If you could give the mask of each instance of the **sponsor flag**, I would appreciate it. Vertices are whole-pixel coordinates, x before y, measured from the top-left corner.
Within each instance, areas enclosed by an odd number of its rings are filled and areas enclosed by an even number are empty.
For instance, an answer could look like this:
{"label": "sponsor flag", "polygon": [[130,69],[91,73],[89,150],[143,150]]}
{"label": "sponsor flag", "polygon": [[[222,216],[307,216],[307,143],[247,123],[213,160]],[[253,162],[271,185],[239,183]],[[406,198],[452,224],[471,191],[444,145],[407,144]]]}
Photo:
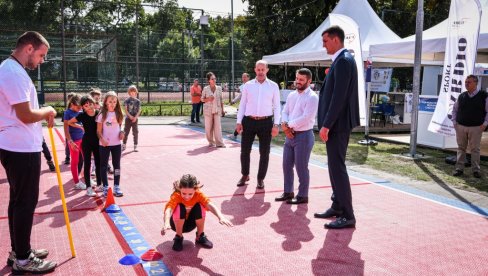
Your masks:
{"label": "sponsor flag", "polygon": [[428,128],[429,131],[446,136],[455,136],[455,131],[451,120],[453,107],[460,93],[466,90],[464,84],[466,77],[474,72],[474,66],[476,57],[477,47],[481,17],[481,6],[478,0],[452,0],[449,13],[444,64],[440,90],[437,104],[435,110]]}

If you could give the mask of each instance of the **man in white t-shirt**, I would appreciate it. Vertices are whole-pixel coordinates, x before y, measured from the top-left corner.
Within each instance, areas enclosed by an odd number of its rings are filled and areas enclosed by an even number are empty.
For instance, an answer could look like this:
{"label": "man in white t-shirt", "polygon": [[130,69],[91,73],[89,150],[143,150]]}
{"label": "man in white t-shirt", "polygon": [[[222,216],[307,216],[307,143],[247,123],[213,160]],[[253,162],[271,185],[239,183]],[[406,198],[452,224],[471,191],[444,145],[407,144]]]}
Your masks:
{"label": "man in white t-shirt", "polygon": [[9,58],[3,61],[0,66],[0,160],[6,172],[10,187],[10,194],[8,210],[9,229],[12,249],[6,263],[11,266],[14,273],[27,273],[38,274],[53,271],[57,264],[43,259],[48,255],[48,251],[44,249],[31,249],[30,240],[33,221],[33,216],[38,200],[41,163],[41,155],[43,138],[41,121],[46,120],[49,128],[53,126],[56,111],[51,107],[39,108],[35,86],[27,73],[25,69],[35,70],[44,60],[50,46],[46,39],[39,33],[30,31],[23,34],[18,38],[15,48]]}

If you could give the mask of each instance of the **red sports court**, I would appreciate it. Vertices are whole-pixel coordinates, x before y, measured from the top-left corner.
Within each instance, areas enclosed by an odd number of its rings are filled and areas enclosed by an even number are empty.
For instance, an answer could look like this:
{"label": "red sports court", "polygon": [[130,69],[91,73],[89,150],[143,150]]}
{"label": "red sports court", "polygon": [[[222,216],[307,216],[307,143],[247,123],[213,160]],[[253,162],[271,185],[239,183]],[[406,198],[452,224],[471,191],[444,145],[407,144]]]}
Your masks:
{"label": "red sports court", "polygon": [[[331,189],[325,164],[314,162],[310,165],[311,179],[310,199],[307,205],[292,206],[273,201],[282,191],[281,152],[272,151],[264,192],[256,189],[258,150],[253,150],[251,160],[251,180],[246,187],[235,187],[240,175],[240,144],[226,139],[227,148],[208,148],[206,139],[201,131],[182,126],[140,126],[139,152],[132,152],[131,138],[122,158],[121,181],[124,197],[114,199],[141,238],[134,239],[121,233],[121,222],[100,211],[104,203],[101,193],[95,198],[87,197],[84,191],[75,190],[68,165],[60,165],[76,253],[76,257],[72,259],[61,203],[56,174],[50,172],[44,161],[41,178],[40,198],[35,215],[32,240],[33,248],[47,248],[51,252],[49,258],[60,263],[53,275],[171,275],[300,275],[488,275],[488,230],[487,210],[474,206],[405,188],[396,184],[366,176],[354,175],[351,179],[357,224],[355,229],[327,230],[322,226],[329,220],[313,219],[313,213],[325,210],[330,204]],[[222,226],[212,214],[208,215],[205,232],[214,245],[212,250],[194,246],[195,232],[186,233],[183,252],[175,252],[171,249],[174,232],[162,237],[160,233],[164,205],[172,191],[172,182],[187,173],[193,174],[204,184],[203,191],[234,224],[233,228]],[[0,260],[6,260],[10,249],[7,215],[9,185],[2,167],[0,171],[0,229]],[[133,243],[140,243],[157,250],[164,256],[161,261],[168,270],[155,269],[151,269],[152,262],[130,266],[120,265],[119,260],[128,254],[134,253]],[[55,140],[59,163],[64,159],[62,128],[55,132]],[[0,274],[10,274],[10,269],[4,262]],[[49,140],[46,129],[45,137]]]}

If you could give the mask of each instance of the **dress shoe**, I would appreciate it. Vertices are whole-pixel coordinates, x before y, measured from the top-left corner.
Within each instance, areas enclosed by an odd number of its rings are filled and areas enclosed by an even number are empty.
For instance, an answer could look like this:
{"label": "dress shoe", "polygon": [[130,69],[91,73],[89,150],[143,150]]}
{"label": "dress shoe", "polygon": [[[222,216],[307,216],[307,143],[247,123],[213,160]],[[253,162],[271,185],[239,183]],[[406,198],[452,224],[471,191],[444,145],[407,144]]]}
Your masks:
{"label": "dress shoe", "polygon": [[325,228],[332,229],[353,228],[355,227],[356,220],[354,219],[347,219],[343,217],[338,217],[336,220],[330,223],[324,225]]}
{"label": "dress shoe", "polygon": [[237,182],[237,186],[240,187],[246,185],[246,182],[249,181],[249,176],[242,176],[240,180]]}
{"label": "dress shoe", "polygon": [[275,201],[284,201],[288,200],[293,199],[294,195],[294,192],[288,193],[284,192],[281,196],[275,198]]}
{"label": "dress shoe", "polygon": [[481,178],[481,175],[479,171],[475,171],[474,173],[473,171],[473,176],[476,178]]}
{"label": "dress shoe", "polygon": [[453,176],[459,176],[463,175],[463,171],[461,170],[456,169],[453,174]]}
{"label": "dress shoe", "polygon": [[303,204],[308,203],[308,197],[303,197],[297,196],[296,198],[290,199],[285,202],[288,204]]}
{"label": "dress shoe", "polygon": [[337,217],[342,215],[342,211],[335,210],[335,209],[330,208],[324,212],[320,213],[314,213],[314,217],[317,218],[326,218]]}
{"label": "dress shoe", "polygon": [[264,189],[264,180],[262,179],[258,179],[257,181],[258,185],[257,183],[257,189]]}

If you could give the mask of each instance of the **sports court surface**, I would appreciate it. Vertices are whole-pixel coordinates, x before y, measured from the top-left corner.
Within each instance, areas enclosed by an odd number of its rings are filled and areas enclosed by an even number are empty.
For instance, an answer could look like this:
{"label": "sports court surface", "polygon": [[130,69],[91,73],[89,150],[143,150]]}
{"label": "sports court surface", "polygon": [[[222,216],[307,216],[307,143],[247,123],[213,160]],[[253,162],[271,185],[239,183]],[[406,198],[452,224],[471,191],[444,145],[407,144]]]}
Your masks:
{"label": "sports court surface", "polygon": [[[235,187],[240,175],[240,143],[226,140],[227,148],[208,148],[204,134],[198,129],[182,126],[140,126],[139,152],[132,152],[132,135],[122,158],[121,187],[125,195],[114,199],[124,213],[113,216],[101,211],[105,200],[100,194],[94,198],[87,197],[84,191],[75,190],[68,165],[60,165],[76,253],[76,257],[72,259],[62,208],[56,174],[51,172],[43,160],[40,190],[40,197],[35,216],[32,238],[32,247],[50,249],[49,259],[56,260],[60,265],[52,275],[326,275],[488,275],[488,210],[364,175],[350,174],[357,223],[355,229],[327,230],[322,227],[327,220],[313,218],[313,213],[329,208],[331,191],[326,165],[312,162],[310,166],[311,182],[308,204],[293,206],[273,201],[283,192],[281,154],[277,149],[272,151],[264,192],[256,189],[258,150],[253,148],[251,159],[251,180],[248,186]],[[230,228],[220,225],[213,214],[208,214],[205,232],[214,245],[213,249],[203,249],[194,245],[195,232],[186,233],[183,252],[175,252],[171,249],[174,233],[160,236],[163,208],[172,191],[172,182],[187,173],[193,174],[204,184],[203,191],[236,226]],[[0,261],[0,275],[10,274],[10,268],[5,264],[10,248],[7,215],[9,186],[3,169],[0,165]],[[132,266],[121,266],[118,261],[128,253],[139,255],[151,247],[164,255],[161,261]],[[64,160],[64,140],[62,128],[58,127],[54,134],[59,163]],[[45,137],[50,147],[49,136],[45,128]],[[110,186],[114,182],[109,175]]]}

